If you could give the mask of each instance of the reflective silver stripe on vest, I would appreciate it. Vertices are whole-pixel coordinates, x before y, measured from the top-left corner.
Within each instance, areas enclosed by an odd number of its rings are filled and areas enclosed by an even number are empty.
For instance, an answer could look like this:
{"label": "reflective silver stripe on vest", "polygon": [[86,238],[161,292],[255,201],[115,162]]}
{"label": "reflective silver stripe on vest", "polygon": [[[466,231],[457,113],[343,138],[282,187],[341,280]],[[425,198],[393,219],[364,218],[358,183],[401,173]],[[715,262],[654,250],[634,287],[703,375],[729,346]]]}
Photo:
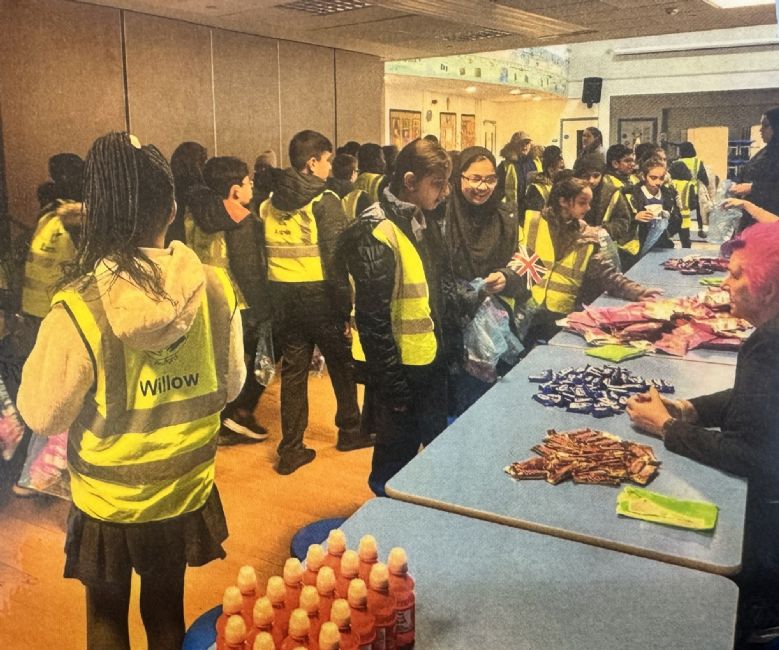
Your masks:
{"label": "reflective silver stripe on vest", "polygon": [[[218,296],[210,292],[218,290],[208,281],[206,287],[211,322],[210,326],[218,388],[215,392],[175,402],[159,404],[152,409],[127,410],[127,379],[124,364],[111,365],[104,367],[106,410],[111,413],[112,426],[107,426],[105,418],[98,412],[95,400],[88,397],[70,430],[70,437],[80,445],[81,438],[87,429],[100,439],[119,434],[148,433],[164,427],[188,421],[193,413],[214,413],[221,410],[226,400],[226,393],[229,350],[229,337],[219,337],[215,310],[219,304]],[[98,306],[100,300],[94,282],[84,295],[83,303],[87,306],[99,327],[102,322],[101,332],[110,332],[105,314]],[[101,337],[104,358],[112,358],[110,347],[118,344],[110,339],[114,334],[106,334]],[[88,340],[81,331],[77,319],[72,319],[83,339]],[[222,377],[217,376],[222,368]],[[219,282],[213,284],[222,288]]]}
{"label": "reflective silver stripe on vest", "polygon": [[433,320],[429,318],[422,318],[424,319],[405,320],[401,320],[399,324],[400,334],[419,334],[431,332],[434,330]]}
{"label": "reflective silver stripe on vest", "polygon": [[285,258],[319,257],[320,253],[318,245],[291,245],[287,246],[271,245],[267,245],[268,257]]}
{"label": "reflective silver stripe on vest", "polygon": [[403,284],[403,298],[428,298],[428,288],[426,283],[419,283],[415,284]]}
{"label": "reflective silver stripe on vest", "polygon": [[152,482],[175,480],[185,475],[199,466],[207,462],[212,462],[216,452],[217,440],[215,435],[208,443],[196,449],[167,458],[143,463],[106,466],[92,464],[83,460],[78,453],[78,442],[69,437],[67,454],[69,464],[78,474],[99,480],[115,483],[119,481],[124,484],[131,485],[143,485]]}
{"label": "reflective silver stripe on vest", "polygon": [[526,241],[534,246],[537,238],[540,222],[541,217],[539,216],[531,218],[528,229],[528,235]]}

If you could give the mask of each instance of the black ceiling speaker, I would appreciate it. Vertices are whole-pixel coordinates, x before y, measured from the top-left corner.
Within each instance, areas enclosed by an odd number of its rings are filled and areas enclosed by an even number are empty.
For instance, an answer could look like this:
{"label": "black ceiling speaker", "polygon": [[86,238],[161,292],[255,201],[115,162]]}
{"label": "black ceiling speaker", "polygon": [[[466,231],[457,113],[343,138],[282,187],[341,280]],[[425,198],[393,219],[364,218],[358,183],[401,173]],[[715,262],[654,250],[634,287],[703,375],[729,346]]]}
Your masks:
{"label": "black ceiling speaker", "polygon": [[594,103],[599,103],[601,98],[601,92],[603,79],[599,77],[588,77],[583,79],[582,102],[586,104],[588,108],[591,108]]}

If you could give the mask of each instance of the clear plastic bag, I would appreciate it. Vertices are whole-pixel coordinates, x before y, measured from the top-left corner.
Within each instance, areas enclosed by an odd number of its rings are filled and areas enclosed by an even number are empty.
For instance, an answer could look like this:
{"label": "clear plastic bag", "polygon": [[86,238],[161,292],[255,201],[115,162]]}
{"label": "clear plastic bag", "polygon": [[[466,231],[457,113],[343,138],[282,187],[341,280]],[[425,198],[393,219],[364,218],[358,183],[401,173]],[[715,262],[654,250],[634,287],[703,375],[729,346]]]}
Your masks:
{"label": "clear plastic bag", "polygon": [[490,296],[482,302],[474,317],[466,327],[464,333],[464,343],[466,355],[465,369],[470,375],[487,382],[494,382],[497,378],[496,368],[499,360],[513,365],[517,362],[524,347],[510,329],[510,315],[497,299]]}
{"label": "clear plastic bag", "polygon": [[0,450],[2,453],[2,458],[7,461],[12,458],[24,434],[25,429],[24,424],[12,399],[1,377],[0,378]]}
{"label": "clear plastic bag", "polygon": [[619,255],[619,250],[616,244],[608,232],[603,228],[599,228],[599,245],[601,255],[606,259],[619,271],[621,271],[621,263]]}
{"label": "clear plastic bag", "polygon": [[325,357],[317,346],[315,345],[310,366],[310,375],[317,377],[321,377],[323,376],[326,365]]}
{"label": "clear plastic bag", "polygon": [[720,183],[714,198],[714,206],[709,214],[709,218],[708,241],[712,243],[723,243],[729,240],[733,237],[738,223],[742,215],[742,210],[739,208],[727,208],[723,207],[723,203],[728,197],[730,189],[733,184],[732,180],[726,179]]}
{"label": "clear plastic bag", "polygon": [[257,346],[255,351],[254,364],[254,375],[257,382],[261,385],[267,387],[272,381],[275,376],[276,371],[271,322],[267,321],[257,325]]}
{"label": "clear plastic bag", "polygon": [[668,228],[669,224],[669,214],[666,210],[661,210],[658,217],[653,219],[649,225],[649,229],[640,252],[640,257],[649,252]]}
{"label": "clear plastic bag", "polygon": [[18,483],[22,487],[29,488],[42,493],[65,499],[70,499],[70,493],[67,468],[67,431],[50,437],[34,436],[31,441],[27,460]]}

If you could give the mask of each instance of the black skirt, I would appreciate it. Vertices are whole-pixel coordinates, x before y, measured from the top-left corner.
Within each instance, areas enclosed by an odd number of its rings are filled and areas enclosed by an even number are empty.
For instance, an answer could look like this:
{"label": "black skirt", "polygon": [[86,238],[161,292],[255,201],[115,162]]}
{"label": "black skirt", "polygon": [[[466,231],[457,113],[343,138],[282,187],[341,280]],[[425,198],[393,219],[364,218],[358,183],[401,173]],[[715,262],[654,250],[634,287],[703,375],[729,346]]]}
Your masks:
{"label": "black skirt", "polygon": [[141,575],[148,573],[164,574],[179,566],[201,566],[217,558],[222,559],[226,554],[221,544],[228,536],[226,521],[218,492],[215,485],[205,504],[199,509],[168,520],[131,524],[120,524],[93,519],[73,505],[70,509],[65,547],[66,559],[64,578],[78,578],[83,584],[127,583],[132,570]]}

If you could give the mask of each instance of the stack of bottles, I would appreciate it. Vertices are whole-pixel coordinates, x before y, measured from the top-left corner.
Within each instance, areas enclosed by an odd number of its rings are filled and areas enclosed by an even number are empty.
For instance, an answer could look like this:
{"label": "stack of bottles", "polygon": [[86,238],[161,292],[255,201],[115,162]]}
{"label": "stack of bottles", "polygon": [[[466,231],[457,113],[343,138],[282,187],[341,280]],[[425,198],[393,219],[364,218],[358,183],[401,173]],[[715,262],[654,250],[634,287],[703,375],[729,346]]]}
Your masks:
{"label": "stack of bottles", "polygon": [[294,557],[286,561],[281,576],[270,577],[261,596],[254,567],[246,566],[240,569],[235,585],[227,588],[223,594],[222,613],[216,622],[217,650],[402,650],[415,647],[415,602],[414,581],[408,572],[407,554],[402,547],[391,548],[386,564],[380,562],[376,539],[370,535],[362,536],[357,551],[347,549],[345,534],[339,528],[329,532],[326,551],[320,544],[312,544],[308,549],[305,567]]}

